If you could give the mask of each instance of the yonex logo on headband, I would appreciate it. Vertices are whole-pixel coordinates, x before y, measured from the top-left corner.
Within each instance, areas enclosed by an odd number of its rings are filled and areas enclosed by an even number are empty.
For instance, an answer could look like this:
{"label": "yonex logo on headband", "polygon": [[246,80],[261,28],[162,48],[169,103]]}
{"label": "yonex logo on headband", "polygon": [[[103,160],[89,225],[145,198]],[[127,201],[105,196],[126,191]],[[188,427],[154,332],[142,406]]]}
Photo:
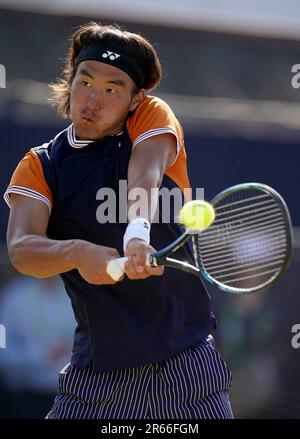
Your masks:
{"label": "yonex logo on headband", "polygon": [[[75,65],[76,67],[81,61],[94,60],[108,64],[110,64],[122,70],[132,78],[139,89],[143,87],[145,77],[143,67],[135,57],[125,48],[115,42],[113,45],[111,42],[103,42],[99,41],[97,43],[82,47],[77,57]],[[119,51],[117,53],[113,50]]]}
{"label": "yonex logo on headband", "polygon": [[107,51],[103,53],[102,54],[102,58],[108,58],[113,61],[114,60],[120,57],[120,55],[116,53],[108,51]]}

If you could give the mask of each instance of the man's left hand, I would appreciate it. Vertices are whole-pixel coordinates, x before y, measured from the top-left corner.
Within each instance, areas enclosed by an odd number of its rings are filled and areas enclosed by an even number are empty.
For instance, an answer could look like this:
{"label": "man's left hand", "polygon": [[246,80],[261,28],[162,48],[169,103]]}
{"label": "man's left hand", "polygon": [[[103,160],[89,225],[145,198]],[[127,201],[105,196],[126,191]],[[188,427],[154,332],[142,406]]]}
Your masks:
{"label": "man's left hand", "polygon": [[164,267],[161,266],[157,267],[150,267],[146,265],[146,257],[148,253],[155,252],[155,249],[151,246],[145,243],[145,241],[135,238],[133,238],[128,242],[125,254],[128,258],[128,260],[125,264],[125,272],[129,279],[145,279],[152,275],[158,276],[162,275],[164,271]]}

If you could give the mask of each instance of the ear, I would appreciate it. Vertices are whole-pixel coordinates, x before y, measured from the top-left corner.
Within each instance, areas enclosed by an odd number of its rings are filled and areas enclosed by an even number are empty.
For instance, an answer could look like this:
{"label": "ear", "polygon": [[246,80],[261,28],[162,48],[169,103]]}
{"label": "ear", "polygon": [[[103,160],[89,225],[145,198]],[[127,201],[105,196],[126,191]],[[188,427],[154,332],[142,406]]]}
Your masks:
{"label": "ear", "polygon": [[140,104],[143,100],[145,96],[145,91],[144,89],[140,89],[138,93],[133,96],[130,107],[130,112],[134,111]]}

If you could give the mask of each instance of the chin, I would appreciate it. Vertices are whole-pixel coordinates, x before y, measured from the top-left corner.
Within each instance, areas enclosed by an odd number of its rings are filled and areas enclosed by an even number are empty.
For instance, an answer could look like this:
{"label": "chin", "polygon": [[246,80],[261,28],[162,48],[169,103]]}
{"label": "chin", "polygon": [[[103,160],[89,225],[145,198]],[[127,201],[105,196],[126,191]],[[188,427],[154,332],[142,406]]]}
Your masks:
{"label": "chin", "polygon": [[92,126],[88,127],[79,126],[74,124],[75,129],[76,137],[78,140],[96,140],[102,138],[103,138],[103,134],[96,129],[98,128]]}

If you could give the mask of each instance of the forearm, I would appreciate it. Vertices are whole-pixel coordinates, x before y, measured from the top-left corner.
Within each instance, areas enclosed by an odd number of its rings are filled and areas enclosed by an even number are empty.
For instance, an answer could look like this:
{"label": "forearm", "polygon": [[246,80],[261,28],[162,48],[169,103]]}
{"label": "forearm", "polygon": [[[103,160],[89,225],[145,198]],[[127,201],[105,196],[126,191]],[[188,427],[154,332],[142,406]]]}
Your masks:
{"label": "forearm", "polygon": [[138,216],[145,218],[151,223],[153,220],[157,208],[158,200],[158,193],[161,183],[162,176],[158,173],[151,173],[150,175],[146,173],[142,175],[136,175],[134,179],[128,181],[128,219],[131,221]]}
{"label": "forearm", "polygon": [[10,247],[9,252],[10,258],[13,265],[20,273],[39,278],[44,278],[53,276],[70,270],[76,267],[76,258],[79,240],[65,240],[61,241],[48,239],[47,237],[35,235],[28,235],[14,242]]}
{"label": "forearm", "polygon": [[[150,223],[153,222],[157,208],[158,200],[158,191],[160,187],[166,170],[175,160],[177,152],[177,145],[176,138],[173,134],[165,133],[141,141],[133,150],[129,163],[128,172],[128,219],[131,221],[139,216],[147,219]],[[134,189],[137,189],[137,195],[139,190],[143,189],[141,200],[137,201]],[[135,207],[136,204],[141,206],[140,212]]]}

